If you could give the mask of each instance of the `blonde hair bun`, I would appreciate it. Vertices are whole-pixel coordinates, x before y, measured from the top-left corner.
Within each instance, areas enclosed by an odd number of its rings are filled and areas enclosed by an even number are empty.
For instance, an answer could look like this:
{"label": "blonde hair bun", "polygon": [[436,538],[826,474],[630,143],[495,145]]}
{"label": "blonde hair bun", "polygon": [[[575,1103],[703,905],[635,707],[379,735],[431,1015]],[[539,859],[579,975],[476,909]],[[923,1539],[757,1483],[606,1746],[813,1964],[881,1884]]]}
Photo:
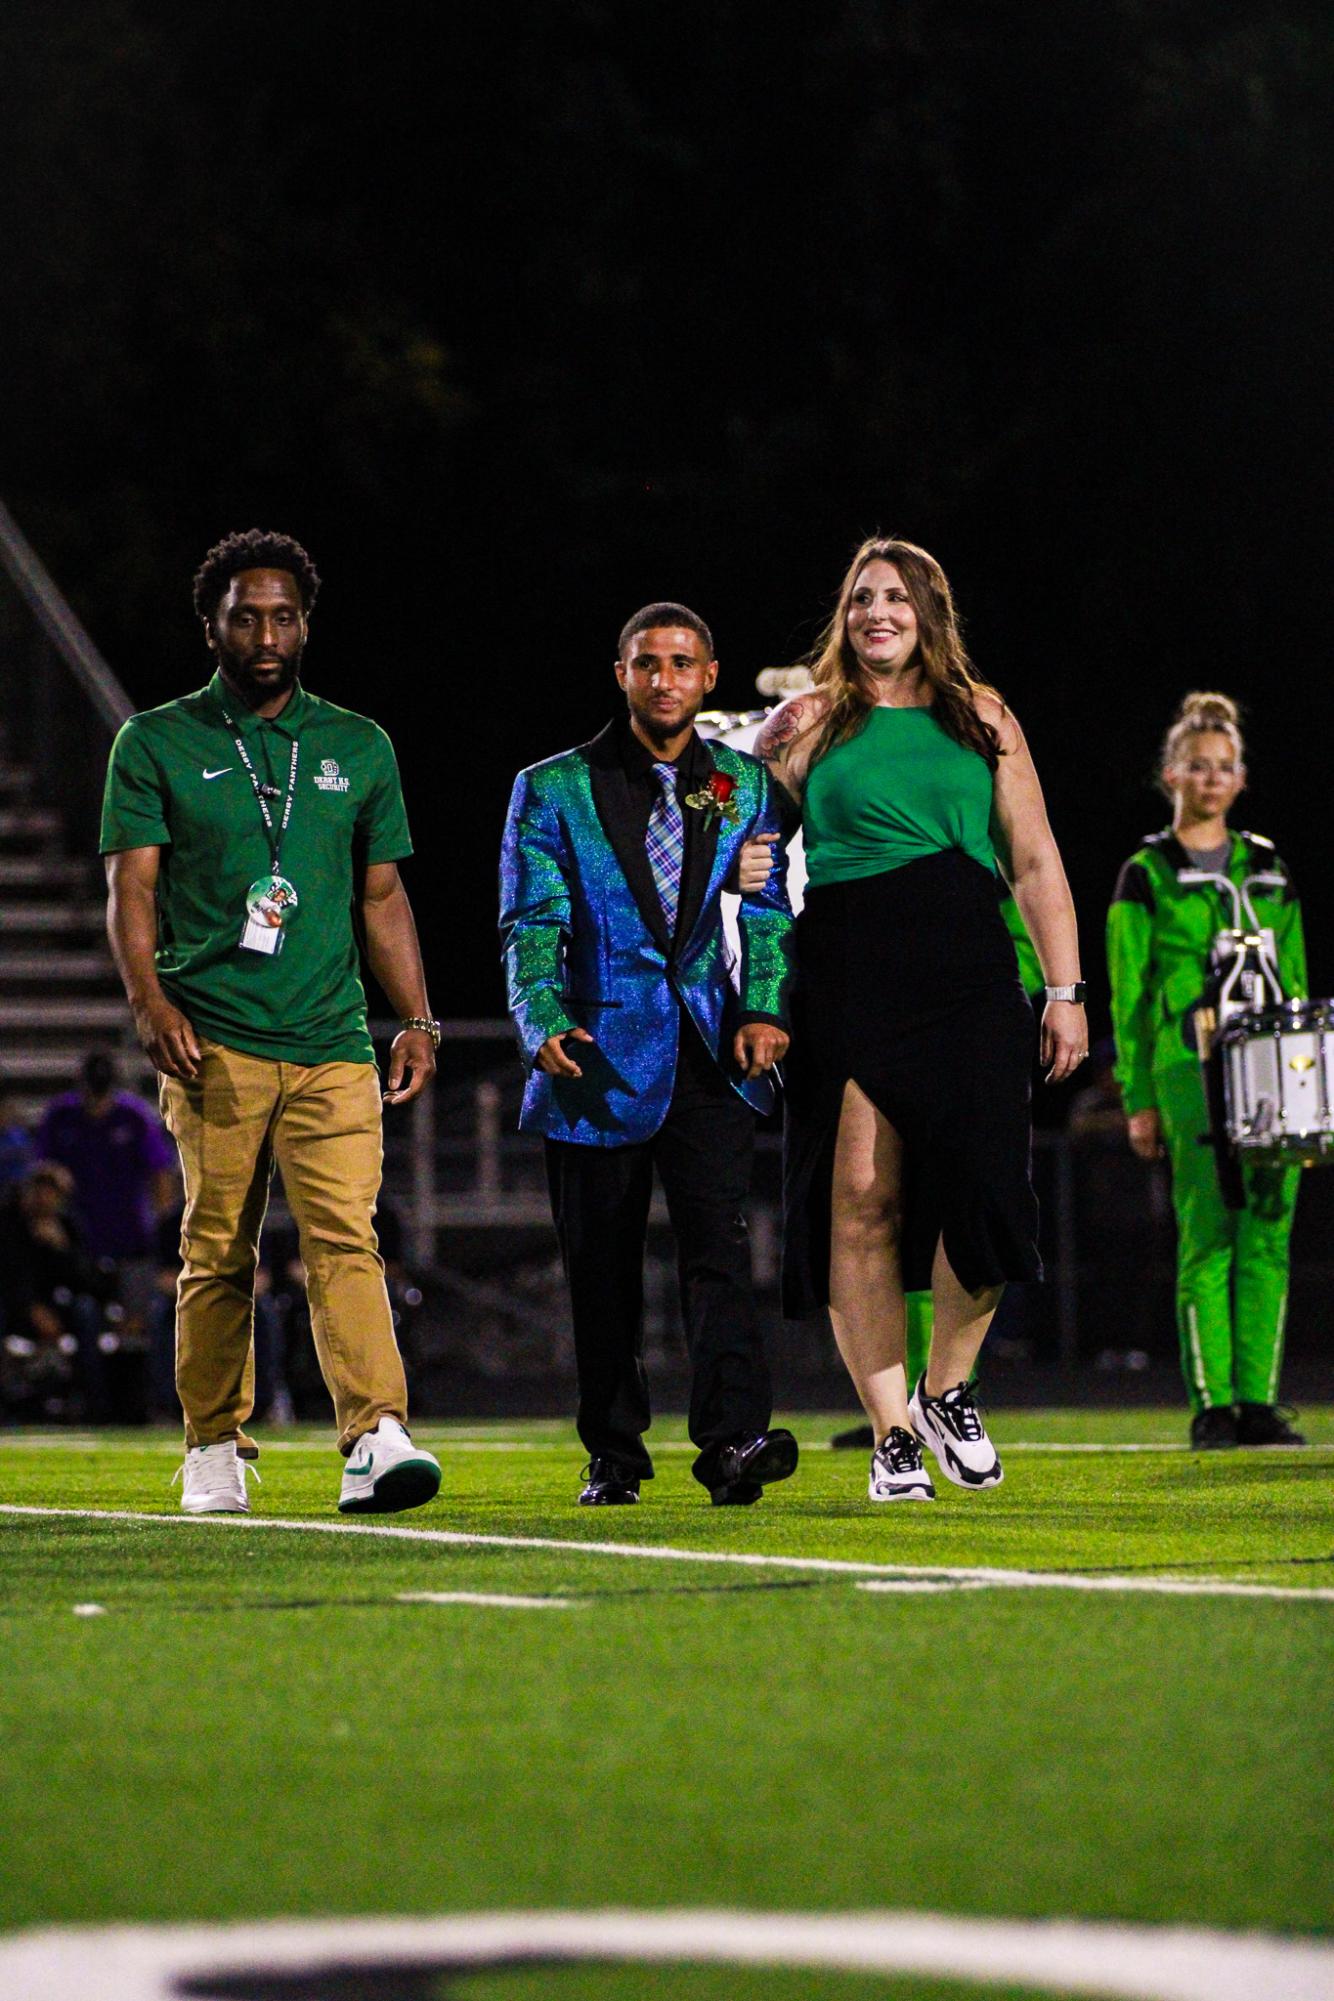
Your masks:
{"label": "blonde hair bun", "polygon": [[1245,764],[1245,747],[1239,724],[1240,706],[1234,699],[1218,691],[1195,690],[1186,694],[1182,699],[1160,749],[1158,764],[1158,786],[1169,798],[1173,795],[1162,776],[1180,757],[1189,739],[1197,734],[1209,731],[1220,731],[1230,739],[1238,765]]}
{"label": "blonde hair bun", "polygon": [[1177,725],[1188,723],[1198,729],[1212,726],[1235,729],[1239,726],[1240,712],[1238,703],[1227,695],[1217,691],[1191,691],[1183,697],[1173,722]]}

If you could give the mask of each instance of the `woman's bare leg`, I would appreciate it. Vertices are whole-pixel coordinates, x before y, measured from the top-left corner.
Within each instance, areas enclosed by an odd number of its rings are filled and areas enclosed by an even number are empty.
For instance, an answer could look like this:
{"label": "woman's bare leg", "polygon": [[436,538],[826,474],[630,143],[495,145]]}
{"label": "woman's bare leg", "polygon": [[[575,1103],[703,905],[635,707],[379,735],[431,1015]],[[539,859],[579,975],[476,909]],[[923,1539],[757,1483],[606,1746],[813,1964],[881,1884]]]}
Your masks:
{"label": "woman's bare leg", "polygon": [[949,1263],[942,1240],[937,1244],[932,1273],[934,1314],[934,1326],[926,1374],[927,1394],[938,1397],[970,1377],[987,1330],[1002,1295],[1004,1286],[988,1287],[973,1295],[964,1290]]}
{"label": "woman's bare leg", "polygon": [[830,1310],[837,1345],[879,1443],[894,1425],[910,1431],[905,1373],[906,1315],[900,1253],[902,1170],[902,1144],[895,1130],[853,1081],[846,1084],[838,1128],[832,1184]]}

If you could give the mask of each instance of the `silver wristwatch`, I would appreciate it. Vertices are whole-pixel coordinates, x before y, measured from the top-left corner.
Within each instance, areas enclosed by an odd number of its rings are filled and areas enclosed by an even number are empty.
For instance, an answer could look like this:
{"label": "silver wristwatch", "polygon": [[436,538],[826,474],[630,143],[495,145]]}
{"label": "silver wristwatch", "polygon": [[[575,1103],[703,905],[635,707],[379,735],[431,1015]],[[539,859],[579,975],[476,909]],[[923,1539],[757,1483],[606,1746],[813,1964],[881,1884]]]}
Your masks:
{"label": "silver wristwatch", "polygon": [[437,1019],[430,1017],[410,1017],[401,1019],[400,1026],[401,1030],[414,1030],[424,1032],[430,1036],[434,1048],[438,1050],[441,1039],[441,1024]]}
{"label": "silver wristwatch", "polygon": [[1082,1005],[1086,1002],[1087,984],[1082,980],[1070,985],[1057,986],[1049,985],[1044,986],[1045,998],[1049,1001],[1069,1002]]}

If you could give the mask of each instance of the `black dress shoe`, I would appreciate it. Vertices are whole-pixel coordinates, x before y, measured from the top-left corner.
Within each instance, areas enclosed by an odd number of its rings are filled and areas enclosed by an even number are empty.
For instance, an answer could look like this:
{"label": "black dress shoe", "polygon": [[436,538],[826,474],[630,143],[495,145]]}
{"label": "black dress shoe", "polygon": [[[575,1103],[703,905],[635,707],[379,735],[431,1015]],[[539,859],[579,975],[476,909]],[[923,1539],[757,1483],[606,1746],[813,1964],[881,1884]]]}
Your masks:
{"label": "black dress shoe", "polygon": [[1234,1449],[1238,1443],[1237,1419],[1231,1406],[1214,1406],[1198,1411],[1192,1419],[1190,1430],[1190,1443],[1193,1450]]}
{"label": "black dress shoe", "polygon": [[837,1433],[830,1440],[830,1447],[835,1450],[875,1451],[878,1442],[871,1424],[862,1424]]}
{"label": "black dress shoe", "polygon": [[639,1476],[631,1472],[615,1459],[608,1456],[595,1456],[582,1472],[585,1484],[578,1498],[579,1506],[614,1506],[634,1504],[640,1500]]}
{"label": "black dress shoe", "polygon": [[[715,1505],[748,1505],[759,1498],[759,1491],[763,1486],[788,1478],[795,1470],[798,1459],[798,1445],[790,1430],[776,1429],[762,1434],[725,1443],[717,1448],[713,1466],[709,1468],[707,1482]],[[744,1491],[733,1497],[735,1489]]]}
{"label": "black dress shoe", "polygon": [[1236,1427],[1236,1444],[1242,1447],[1265,1446],[1301,1446],[1307,1442],[1305,1436],[1295,1429],[1291,1421],[1298,1414],[1289,1407],[1242,1402],[1237,1408]]}

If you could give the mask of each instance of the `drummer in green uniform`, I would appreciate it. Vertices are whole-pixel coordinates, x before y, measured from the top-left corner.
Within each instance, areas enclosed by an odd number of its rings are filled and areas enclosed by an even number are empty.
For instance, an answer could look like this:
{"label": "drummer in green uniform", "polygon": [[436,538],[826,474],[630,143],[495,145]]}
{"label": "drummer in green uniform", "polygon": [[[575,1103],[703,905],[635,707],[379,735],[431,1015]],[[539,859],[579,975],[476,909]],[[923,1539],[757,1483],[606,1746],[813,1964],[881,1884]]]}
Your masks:
{"label": "drummer in green uniform", "polygon": [[1286,869],[1267,838],[1229,830],[1226,817],[1245,785],[1244,749],[1235,702],[1215,692],[1186,695],[1162,747],[1158,781],[1174,807],[1171,828],[1148,837],[1121,870],[1108,920],[1108,957],[1119,1083],[1132,1147],[1141,1158],[1169,1157],[1178,1236],[1176,1297],[1183,1374],[1192,1411],[1191,1442],[1196,1449],[1305,1443],[1277,1405],[1288,1287],[1289,1242],[1300,1168],[1249,1158],[1240,1169],[1243,1207],[1229,1207],[1220,1181],[1195,1038],[1194,1016],[1205,995],[1211,941],[1234,917],[1219,887],[1182,882],[1182,872],[1220,873],[1238,886],[1259,873],[1283,878],[1250,894],[1259,924],[1272,931],[1284,997],[1306,996],[1306,965],[1300,908]]}

